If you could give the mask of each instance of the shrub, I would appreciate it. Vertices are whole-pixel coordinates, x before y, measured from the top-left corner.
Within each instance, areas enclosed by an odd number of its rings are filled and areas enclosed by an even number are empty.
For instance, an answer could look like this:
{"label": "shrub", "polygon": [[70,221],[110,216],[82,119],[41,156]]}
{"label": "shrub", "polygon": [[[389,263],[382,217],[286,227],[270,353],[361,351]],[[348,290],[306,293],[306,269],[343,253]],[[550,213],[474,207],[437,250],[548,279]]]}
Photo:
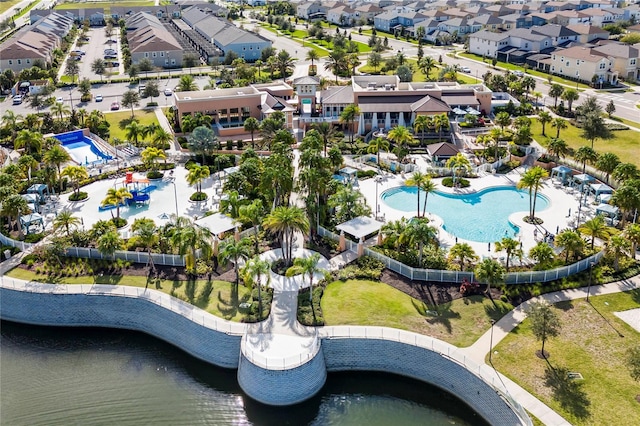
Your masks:
{"label": "shrub", "polygon": [[232,150],[233,148],[233,140],[227,140],[226,143],[226,149],[228,150]]}
{"label": "shrub", "polygon": [[147,173],[147,178],[150,179],[160,179],[164,176],[162,172],[153,170]]}
{"label": "shrub", "polygon": [[236,142],[237,148],[238,150],[242,150],[243,148],[243,141],[241,140],[237,140]]}
{"label": "shrub", "polygon": [[29,243],[36,243],[40,241],[45,237],[44,233],[37,233],[35,234],[29,234],[25,236],[24,242]]}
{"label": "shrub", "polygon": [[204,201],[208,198],[205,192],[195,192],[190,196],[190,200],[193,201]]}
{"label": "shrub", "polygon": [[127,225],[127,220],[121,217],[115,217],[109,220],[114,223],[114,224],[118,229],[123,227]]}
{"label": "shrub", "polygon": [[86,192],[81,191],[77,193],[76,192],[72,193],[69,197],[69,201],[77,201],[86,200],[88,197],[88,193]]}
{"label": "shrub", "polygon": [[[464,178],[457,178],[456,181],[459,186],[460,187],[465,188],[470,186],[470,181]],[[447,187],[452,187],[454,186],[453,179],[452,177],[444,177],[441,184]]]}
{"label": "shrub", "polygon": [[627,130],[630,128],[626,126],[621,124],[615,123],[606,123],[606,127],[611,131],[616,131]]}
{"label": "shrub", "polygon": [[364,179],[373,177],[378,173],[374,170],[358,170],[357,173],[357,177],[360,179]]}

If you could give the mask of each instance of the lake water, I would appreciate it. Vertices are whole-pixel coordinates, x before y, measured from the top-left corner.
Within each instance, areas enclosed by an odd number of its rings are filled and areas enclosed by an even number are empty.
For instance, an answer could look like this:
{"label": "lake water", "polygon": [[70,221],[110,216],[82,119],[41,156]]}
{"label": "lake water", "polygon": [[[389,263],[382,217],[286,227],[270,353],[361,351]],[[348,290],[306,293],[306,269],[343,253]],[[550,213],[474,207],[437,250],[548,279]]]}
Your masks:
{"label": "lake water", "polygon": [[372,425],[481,425],[486,424],[463,404],[449,395],[420,382],[391,375],[368,373],[330,373],[327,383],[319,395],[304,403],[291,407],[269,407],[255,402],[244,395],[236,380],[236,371],[218,368],[200,361],[165,343],[140,333],[114,330],[36,327],[2,321],[0,334],[0,425],[137,425],[148,424],[171,425]]}

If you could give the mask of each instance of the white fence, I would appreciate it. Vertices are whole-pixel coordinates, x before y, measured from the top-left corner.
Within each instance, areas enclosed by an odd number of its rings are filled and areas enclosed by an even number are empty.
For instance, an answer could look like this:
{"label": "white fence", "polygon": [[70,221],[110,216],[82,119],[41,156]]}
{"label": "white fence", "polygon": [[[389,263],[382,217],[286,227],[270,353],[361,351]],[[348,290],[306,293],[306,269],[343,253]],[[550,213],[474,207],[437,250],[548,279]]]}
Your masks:
{"label": "white fence", "polygon": [[[365,247],[364,254],[379,260],[389,269],[404,276],[413,280],[437,282],[460,282],[464,279],[470,282],[476,281],[473,271],[458,271],[415,268],[406,265],[381,253]],[[604,255],[603,250],[576,263],[562,267],[549,270],[539,271],[515,272],[505,274],[504,281],[508,285],[520,284],[549,282],[570,276],[589,269],[592,265],[598,264]],[[339,241],[338,235],[320,226],[317,231],[320,236],[327,237]],[[346,249],[350,251],[357,252],[357,243],[347,239]]]}

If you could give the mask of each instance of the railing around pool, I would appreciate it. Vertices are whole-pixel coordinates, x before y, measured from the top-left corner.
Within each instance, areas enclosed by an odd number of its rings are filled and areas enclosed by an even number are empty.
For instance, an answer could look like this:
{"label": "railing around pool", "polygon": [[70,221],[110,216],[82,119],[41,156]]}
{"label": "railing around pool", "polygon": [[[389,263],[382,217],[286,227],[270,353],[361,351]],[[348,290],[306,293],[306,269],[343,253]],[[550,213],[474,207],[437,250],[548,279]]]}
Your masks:
{"label": "railing around pool", "polygon": [[[437,270],[431,269],[413,268],[374,250],[364,247],[364,254],[379,260],[389,269],[413,280],[439,282],[461,282],[465,279],[470,282],[476,281],[473,271],[465,271]],[[570,265],[549,270],[505,273],[504,282],[510,285],[516,284],[539,283],[552,281],[567,277],[589,269],[590,265],[599,263],[604,255],[603,250],[593,255]],[[320,226],[318,226],[318,234],[323,237],[328,237],[336,241],[340,240],[340,236]],[[346,250],[357,252],[357,243],[345,238]]]}

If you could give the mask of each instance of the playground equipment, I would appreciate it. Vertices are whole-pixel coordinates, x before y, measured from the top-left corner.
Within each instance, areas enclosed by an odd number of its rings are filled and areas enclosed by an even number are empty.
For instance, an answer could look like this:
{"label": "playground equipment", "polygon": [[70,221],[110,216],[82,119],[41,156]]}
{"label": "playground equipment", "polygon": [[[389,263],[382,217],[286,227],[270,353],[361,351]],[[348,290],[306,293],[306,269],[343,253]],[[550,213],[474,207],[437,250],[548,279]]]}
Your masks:
{"label": "playground equipment", "polygon": [[[133,172],[126,172],[124,180],[119,182],[117,180],[114,186],[123,185],[128,189],[132,196],[131,198],[126,199],[125,203],[119,205],[120,207],[127,206],[133,206],[135,207],[141,205],[149,204],[150,200],[149,192],[157,189],[157,186],[149,184],[149,180],[146,178],[137,178],[133,176]],[[104,211],[118,207],[115,205],[99,206],[99,211]]]}

